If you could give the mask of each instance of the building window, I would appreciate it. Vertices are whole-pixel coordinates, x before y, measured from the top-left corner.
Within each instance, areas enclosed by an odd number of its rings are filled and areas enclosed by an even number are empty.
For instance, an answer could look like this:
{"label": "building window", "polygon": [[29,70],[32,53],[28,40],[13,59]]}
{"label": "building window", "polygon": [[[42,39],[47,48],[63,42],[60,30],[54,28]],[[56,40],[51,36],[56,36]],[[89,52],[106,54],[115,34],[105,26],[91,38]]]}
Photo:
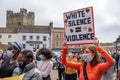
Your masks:
{"label": "building window", "polygon": [[65,38],[65,34],[64,33],[62,34],[63,38]]}
{"label": "building window", "polygon": [[24,50],[26,47],[26,45],[24,43],[23,46]]}
{"label": "building window", "polygon": [[47,37],[45,36],[43,36],[43,41],[46,41],[47,39]]}
{"label": "building window", "polygon": [[0,42],[1,45],[3,43],[1,42]]}
{"label": "building window", "polygon": [[0,38],[2,38],[2,35],[0,35]]}
{"label": "building window", "polygon": [[11,45],[11,42],[8,42],[8,45]]}
{"label": "building window", "polygon": [[23,42],[24,41],[26,40],[26,36],[24,34],[22,37]]}
{"label": "building window", "polygon": [[33,36],[29,36],[29,40],[32,41],[33,41]]}
{"label": "building window", "polygon": [[36,36],[36,41],[39,41],[40,37],[38,36]]}
{"label": "building window", "polygon": [[45,44],[43,44],[43,48],[46,48],[47,45]]}
{"label": "building window", "polygon": [[58,33],[55,34],[56,38],[60,38],[60,34]]}
{"label": "building window", "polygon": [[60,48],[60,42],[56,42],[55,45],[56,48]]}
{"label": "building window", "polygon": [[9,35],[8,34],[8,38],[11,38],[13,36]]}
{"label": "building window", "polygon": [[36,44],[36,49],[39,49],[39,44]]}

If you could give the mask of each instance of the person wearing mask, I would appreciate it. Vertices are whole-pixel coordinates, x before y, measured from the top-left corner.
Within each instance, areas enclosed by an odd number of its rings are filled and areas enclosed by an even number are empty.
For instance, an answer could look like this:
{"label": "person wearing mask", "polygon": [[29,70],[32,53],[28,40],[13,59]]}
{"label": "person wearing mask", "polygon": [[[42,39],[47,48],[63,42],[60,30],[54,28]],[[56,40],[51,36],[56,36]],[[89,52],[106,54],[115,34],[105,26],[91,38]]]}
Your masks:
{"label": "person wearing mask", "polygon": [[61,54],[60,56],[57,60],[58,64],[58,80],[64,80],[65,79],[65,75],[64,70],[65,72],[65,66],[62,64],[61,59]]}
{"label": "person wearing mask", "polygon": [[120,51],[117,51],[117,53],[119,57],[118,64],[117,62],[118,66],[117,75],[117,79],[120,80]]}
{"label": "person wearing mask", "polygon": [[22,80],[42,80],[42,77],[40,72],[36,67],[36,65],[33,61],[33,56],[34,58],[33,53],[31,50],[25,50],[21,51],[21,52],[18,57],[17,61],[18,65],[14,70],[13,72],[13,76],[15,76],[19,75],[23,73],[25,73],[25,74]]}
{"label": "person wearing mask", "polygon": [[11,58],[12,54],[12,44],[10,44],[10,46],[9,44],[6,52],[7,54],[8,59],[9,58]]}
{"label": "person wearing mask", "polygon": [[50,50],[45,48],[41,48],[41,50],[40,48],[37,54],[41,59],[41,60],[38,64],[38,68],[42,75],[43,79],[44,80],[51,80],[50,73],[52,69],[53,65],[53,64],[50,59],[52,58],[52,51],[50,51]]}
{"label": "person wearing mask", "polygon": [[[65,71],[65,80],[77,80],[77,70],[70,67],[66,66]],[[67,60],[67,61],[76,63],[77,61],[77,59],[73,51],[71,51],[68,53]]]}
{"label": "person wearing mask", "polygon": [[115,60],[114,71],[117,72],[118,68],[119,55],[115,50],[113,54],[112,52],[112,56]]}
{"label": "person wearing mask", "polygon": [[[0,78],[11,77],[15,68],[16,68],[16,61],[18,56],[22,49],[22,47],[19,43],[15,42],[12,43],[12,49],[10,54],[9,52],[9,58],[1,63],[0,70]],[[8,53],[7,52],[7,54],[8,54]]]}
{"label": "person wearing mask", "polygon": [[35,55],[36,55],[36,59],[37,61],[41,61],[41,59],[38,53],[39,51],[39,49],[37,49]]}
{"label": "person wearing mask", "polygon": [[0,60],[1,63],[8,58],[7,55],[6,50],[5,48],[1,54],[0,58],[1,62]]}
{"label": "person wearing mask", "polygon": [[[101,80],[114,80],[114,66],[115,64],[107,70],[103,75]],[[107,59],[103,58],[105,57],[101,58],[104,59],[105,59],[105,60],[103,60],[102,61],[102,63],[106,62],[106,60]],[[109,54],[112,58],[112,55],[110,54],[108,49],[105,50],[109,53]],[[102,56],[101,55],[101,57],[102,57]]]}
{"label": "person wearing mask", "polygon": [[[67,66],[78,70],[80,71],[79,80],[101,80],[102,75],[107,71],[105,70],[107,70],[112,66],[113,66],[115,61],[114,60],[107,52],[107,51],[104,50],[99,44],[99,40],[96,38],[95,37],[94,43],[95,45],[90,44],[82,47],[82,53],[83,51],[82,56],[81,62],[77,63],[70,62],[66,60],[66,55],[68,52],[68,47],[65,42],[63,45],[62,58],[62,63]],[[106,62],[104,63],[100,63],[100,59],[98,55],[97,50],[106,60]]]}

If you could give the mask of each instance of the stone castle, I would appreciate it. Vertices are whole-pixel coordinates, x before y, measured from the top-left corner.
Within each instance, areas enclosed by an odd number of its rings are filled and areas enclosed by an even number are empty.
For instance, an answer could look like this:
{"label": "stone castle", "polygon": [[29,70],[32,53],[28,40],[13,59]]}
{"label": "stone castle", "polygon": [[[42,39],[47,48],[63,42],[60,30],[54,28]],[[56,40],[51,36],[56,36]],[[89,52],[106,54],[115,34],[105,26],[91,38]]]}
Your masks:
{"label": "stone castle", "polygon": [[35,17],[34,16],[34,12],[28,12],[27,14],[27,10],[23,8],[21,8],[19,13],[13,13],[13,11],[12,10],[8,10],[6,14],[7,18],[6,16],[6,27],[13,27],[11,28],[15,27],[14,28],[18,26],[19,25],[32,26],[34,25],[34,21]]}

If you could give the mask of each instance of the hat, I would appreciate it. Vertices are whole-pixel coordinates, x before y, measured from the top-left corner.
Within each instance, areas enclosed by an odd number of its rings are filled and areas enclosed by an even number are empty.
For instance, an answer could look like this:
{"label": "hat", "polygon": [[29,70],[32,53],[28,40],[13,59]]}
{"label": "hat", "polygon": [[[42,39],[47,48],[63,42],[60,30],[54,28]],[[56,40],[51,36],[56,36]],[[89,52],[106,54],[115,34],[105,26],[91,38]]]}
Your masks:
{"label": "hat", "polygon": [[22,45],[18,44],[20,43],[14,42],[11,44],[16,47],[18,49],[19,49],[20,52],[22,49]]}

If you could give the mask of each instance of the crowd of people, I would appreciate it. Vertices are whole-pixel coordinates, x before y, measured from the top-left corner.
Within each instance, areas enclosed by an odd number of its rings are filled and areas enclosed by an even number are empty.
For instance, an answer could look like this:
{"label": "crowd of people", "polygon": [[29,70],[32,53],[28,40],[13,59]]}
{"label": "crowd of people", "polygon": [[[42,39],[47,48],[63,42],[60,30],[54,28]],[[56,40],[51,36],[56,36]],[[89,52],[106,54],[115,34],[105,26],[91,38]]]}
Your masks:
{"label": "crowd of people", "polygon": [[[17,42],[13,42],[12,44],[8,46],[8,49],[1,53],[0,58],[0,79],[8,77],[17,76],[18,76],[22,74],[24,74],[23,78],[21,79],[24,80],[51,80],[50,72],[51,72],[53,64],[52,63],[50,60],[52,58],[52,54],[51,50],[44,48],[38,49],[36,53],[34,53],[30,50],[24,49],[22,49],[22,46]],[[41,59],[38,63],[36,57],[36,56],[40,58]]]}
{"label": "crowd of people", "polygon": [[[58,77],[58,79],[56,80],[113,80],[113,73],[117,72],[115,73],[117,74],[116,78],[120,79],[120,52],[115,52],[112,54],[111,54],[103,48],[100,46],[99,41],[96,37],[93,44],[87,44],[82,46],[82,52],[78,54],[79,53],[75,53],[73,50],[69,50],[68,46],[65,41],[63,44],[63,47],[61,51],[62,54],[59,56],[54,57],[57,63]],[[8,46],[8,48],[2,51],[0,51],[0,79],[8,77],[17,76],[22,75],[20,74],[25,74],[22,80],[51,80],[51,78],[50,74],[52,69],[55,69],[53,68],[54,66],[52,61],[51,63],[51,60],[53,57],[52,51],[50,49],[44,48],[37,49],[35,53],[34,54],[31,50],[25,49],[23,49],[21,45],[17,42],[13,42],[12,44]]]}

